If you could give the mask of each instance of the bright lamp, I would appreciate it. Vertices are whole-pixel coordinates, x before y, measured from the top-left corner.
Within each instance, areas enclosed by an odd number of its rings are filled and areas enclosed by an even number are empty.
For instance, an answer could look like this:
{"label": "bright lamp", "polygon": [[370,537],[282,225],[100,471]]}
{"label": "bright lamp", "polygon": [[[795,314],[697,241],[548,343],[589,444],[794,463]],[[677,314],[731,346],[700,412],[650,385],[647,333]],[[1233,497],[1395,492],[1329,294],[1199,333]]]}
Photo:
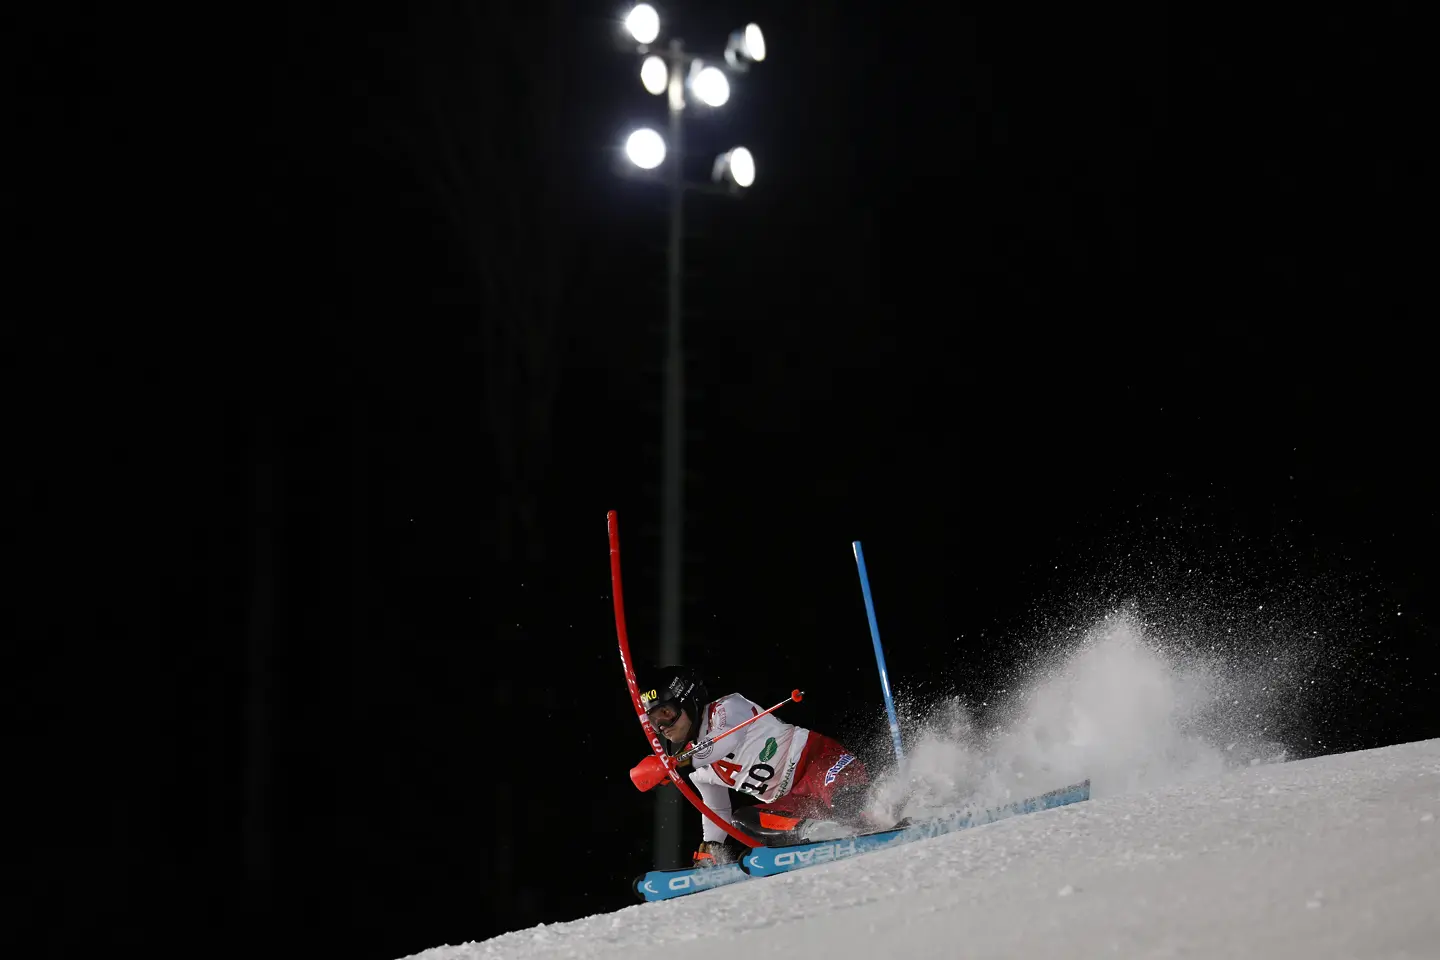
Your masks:
{"label": "bright lamp", "polygon": [[658,38],[660,27],[659,15],[653,6],[646,3],[640,3],[635,6],[626,17],[625,24],[626,28],[637,42],[643,45],[651,44]]}
{"label": "bright lamp", "polygon": [[698,99],[708,106],[717,108],[724,105],[728,100],[730,95],[729,81],[724,72],[715,66],[705,66],[696,73],[692,82],[692,89]]}
{"label": "bright lamp", "polygon": [[756,173],[755,162],[752,153],[745,147],[736,147],[730,153],[730,174],[737,185],[743,188],[751,186],[754,182]]}
{"label": "bright lamp", "polygon": [[626,142],[625,151],[628,158],[635,166],[645,170],[655,169],[664,161],[666,153],[666,145],[660,134],[651,128],[641,128],[631,133]]}
{"label": "bright lamp", "polygon": [[750,151],[742,146],[738,146],[717,157],[712,175],[716,181],[729,180],[735,187],[748,188],[754,183],[756,175],[755,161]]}
{"label": "bright lamp", "polygon": [[767,53],[765,38],[758,24],[750,23],[742,30],[733,31],[728,40],[725,56],[728,63],[736,70],[746,71],[751,63],[763,61]]}
{"label": "bright lamp", "polygon": [[766,55],[766,48],[764,36],[758,24],[751,23],[746,26],[743,34],[745,55],[754,62],[760,62],[764,60]]}
{"label": "bright lamp", "polygon": [[669,72],[668,66],[663,58],[658,56],[650,56],[645,59],[642,65],[640,74],[643,86],[650,94],[659,95],[664,92],[668,84]]}

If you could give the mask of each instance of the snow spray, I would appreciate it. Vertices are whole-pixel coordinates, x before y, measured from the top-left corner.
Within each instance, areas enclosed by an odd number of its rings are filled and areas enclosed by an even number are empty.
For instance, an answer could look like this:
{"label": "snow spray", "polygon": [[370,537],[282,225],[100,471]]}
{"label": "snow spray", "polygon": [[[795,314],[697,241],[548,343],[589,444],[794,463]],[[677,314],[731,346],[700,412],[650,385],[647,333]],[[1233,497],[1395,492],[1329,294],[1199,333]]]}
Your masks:
{"label": "snow spray", "polygon": [[[1224,657],[1168,653],[1151,628],[1135,612],[1122,609],[1095,623],[1070,647],[1036,669],[1015,688],[997,691],[997,701],[968,705],[956,697],[924,705],[926,720],[911,737],[908,757],[878,780],[870,801],[877,815],[922,817],[943,814],[971,802],[1003,803],[1089,777],[1095,798],[1211,777],[1233,767],[1286,760],[1287,748],[1270,737],[1267,704],[1282,706],[1301,675],[1280,662],[1241,665]],[[976,717],[982,711],[990,718],[983,729]]]}

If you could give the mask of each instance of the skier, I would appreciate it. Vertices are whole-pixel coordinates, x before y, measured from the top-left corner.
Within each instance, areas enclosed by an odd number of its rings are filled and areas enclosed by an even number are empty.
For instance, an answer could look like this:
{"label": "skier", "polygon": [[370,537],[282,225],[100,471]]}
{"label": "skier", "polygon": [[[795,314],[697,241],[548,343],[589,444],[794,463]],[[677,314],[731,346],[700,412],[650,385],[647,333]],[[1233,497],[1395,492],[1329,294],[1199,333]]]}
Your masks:
{"label": "skier", "polygon": [[[783,722],[771,713],[726,738],[693,754],[686,762],[694,766],[690,779],[705,803],[721,818],[768,847],[803,842],[829,829],[840,835],[864,832],[878,826],[863,810],[868,780],[864,764],[840,743],[818,732]],[[641,704],[657,732],[665,739],[667,754],[674,755],[691,743],[700,743],[761,713],[763,708],[736,692],[711,700],[700,674],[691,667],[671,666],[656,670],[657,685],[641,687]],[[704,839],[693,858],[698,867],[735,862],[746,848],[709,819],[702,817]],[[751,801],[735,810],[731,791]]]}

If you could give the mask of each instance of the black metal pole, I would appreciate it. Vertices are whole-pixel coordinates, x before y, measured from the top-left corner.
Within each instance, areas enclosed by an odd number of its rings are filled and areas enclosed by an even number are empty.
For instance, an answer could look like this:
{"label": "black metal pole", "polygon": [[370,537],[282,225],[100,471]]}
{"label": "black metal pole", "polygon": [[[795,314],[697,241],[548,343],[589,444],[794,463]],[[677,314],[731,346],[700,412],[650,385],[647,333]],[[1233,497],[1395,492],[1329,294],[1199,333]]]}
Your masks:
{"label": "black metal pole", "polygon": [[[684,155],[683,124],[686,62],[681,40],[672,38],[669,47],[669,135],[667,144],[669,221],[667,267],[667,313],[663,432],[661,608],[660,652],[662,663],[675,664],[683,662],[682,619],[684,428],[684,355],[682,331],[682,302],[684,215]],[[655,829],[656,862],[680,860],[680,797],[677,791],[662,791],[657,801]]]}

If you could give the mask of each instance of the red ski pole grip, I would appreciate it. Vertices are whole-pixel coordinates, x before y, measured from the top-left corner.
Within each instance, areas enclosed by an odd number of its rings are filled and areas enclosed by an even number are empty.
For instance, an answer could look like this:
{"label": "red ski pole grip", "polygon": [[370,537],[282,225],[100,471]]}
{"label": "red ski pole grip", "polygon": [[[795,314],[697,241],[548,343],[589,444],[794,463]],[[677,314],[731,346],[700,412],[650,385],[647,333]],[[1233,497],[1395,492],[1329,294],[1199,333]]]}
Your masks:
{"label": "red ski pole grip", "polygon": [[646,757],[630,770],[630,777],[636,788],[642,792],[648,791],[668,780],[668,772],[659,757],[653,754]]}

